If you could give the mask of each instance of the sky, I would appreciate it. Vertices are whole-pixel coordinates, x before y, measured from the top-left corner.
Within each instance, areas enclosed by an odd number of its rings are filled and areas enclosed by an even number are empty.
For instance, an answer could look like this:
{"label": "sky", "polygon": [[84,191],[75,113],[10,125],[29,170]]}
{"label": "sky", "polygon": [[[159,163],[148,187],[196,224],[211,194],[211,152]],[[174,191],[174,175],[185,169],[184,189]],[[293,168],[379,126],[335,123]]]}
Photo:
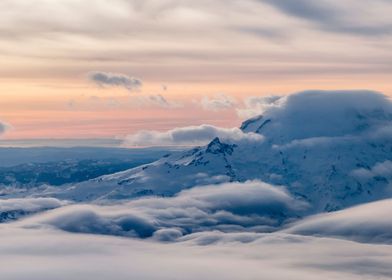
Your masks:
{"label": "sky", "polygon": [[370,89],[392,96],[391,82],[392,66],[392,2],[388,0],[207,0],[85,0],[1,0],[0,5],[0,135],[3,141],[33,139],[121,139],[143,130],[164,131],[186,126],[208,124],[228,128],[236,127],[245,119],[257,113],[259,98],[287,94],[310,89],[337,90]]}

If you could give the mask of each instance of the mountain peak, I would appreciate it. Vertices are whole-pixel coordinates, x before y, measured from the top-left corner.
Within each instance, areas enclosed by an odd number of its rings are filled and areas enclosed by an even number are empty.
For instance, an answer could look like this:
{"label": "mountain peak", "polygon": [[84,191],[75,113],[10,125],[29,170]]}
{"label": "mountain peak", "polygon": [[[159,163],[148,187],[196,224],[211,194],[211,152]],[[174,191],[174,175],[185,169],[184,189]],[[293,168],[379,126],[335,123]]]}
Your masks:
{"label": "mountain peak", "polygon": [[219,137],[215,137],[207,146],[206,151],[208,153],[217,154],[221,153],[226,154],[232,154],[234,145],[231,145],[223,143],[220,141]]}
{"label": "mountain peak", "polygon": [[392,122],[392,104],[387,97],[374,92],[361,91],[335,92],[308,91],[289,96],[270,106],[263,114],[247,121],[241,127],[244,133],[261,133],[267,141],[250,141],[232,140],[227,143],[221,138],[216,137],[207,145],[167,157],[150,164],[119,173],[102,177],[92,182],[82,183],[71,187],[66,194],[67,198],[83,200],[121,198],[126,198],[144,195],[154,195],[171,196],[185,189],[210,184],[217,184],[232,181],[245,182],[251,180],[258,180],[275,185],[285,186],[289,193],[306,201],[311,205],[310,211],[318,212],[331,211],[366,202],[390,197],[390,184],[392,180],[389,164],[392,160],[391,126]]}
{"label": "mountain peak", "polygon": [[261,120],[263,119],[263,115],[260,115],[256,116],[247,120],[246,120],[241,124],[240,128],[243,132],[244,131],[248,130],[251,125],[257,123]]}

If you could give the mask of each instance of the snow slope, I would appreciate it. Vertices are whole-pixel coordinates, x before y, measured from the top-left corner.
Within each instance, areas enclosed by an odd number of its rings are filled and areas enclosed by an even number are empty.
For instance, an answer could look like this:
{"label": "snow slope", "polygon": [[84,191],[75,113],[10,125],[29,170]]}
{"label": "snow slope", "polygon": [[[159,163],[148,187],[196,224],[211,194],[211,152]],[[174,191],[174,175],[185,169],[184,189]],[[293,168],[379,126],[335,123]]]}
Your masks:
{"label": "snow slope", "polygon": [[391,197],[392,172],[388,172],[388,165],[382,174],[373,171],[378,165],[382,165],[392,160],[392,102],[385,96],[379,93],[367,91],[307,91],[276,99],[266,107],[262,115],[244,122],[240,129],[246,133],[257,133],[264,136],[260,138],[222,141],[218,138],[213,139],[208,145],[163,158],[156,162],[75,185],[55,195],[60,198],[85,201],[128,198],[149,195],[171,196],[182,190],[196,186],[238,181],[259,180],[275,185],[284,185],[294,197],[307,201],[310,205],[310,213],[336,210],[362,203]]}

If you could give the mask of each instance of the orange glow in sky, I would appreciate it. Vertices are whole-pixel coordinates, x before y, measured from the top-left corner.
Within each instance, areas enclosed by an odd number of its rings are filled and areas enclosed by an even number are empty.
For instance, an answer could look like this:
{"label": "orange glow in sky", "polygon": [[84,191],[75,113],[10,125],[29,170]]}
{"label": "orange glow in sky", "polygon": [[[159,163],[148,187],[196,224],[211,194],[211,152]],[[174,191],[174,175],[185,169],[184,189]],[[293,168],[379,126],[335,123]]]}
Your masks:
{"label": "orange glow in sky", "polygon": [[[309,89],[371,89],[391,95],[392,35],[384,26],[391,26],[392,5],[386,1],[376,1],[364,10],[346,1],[331,1],[329,9],[316,5],[312,8],[317,17],[271,1],[176,1],[98,0],[92,5],[84,1],[63,0],[51,1],[37,0],[33,10],[29,0],[5,0],[0,3],[0,121],[9,128],[0,135],[4,139],[75,138],[118,138],[142,130],[165,130],[177,127],[207,123],[225,127],[237,127],[245,117],[237,112],[249,106],[248,98],[254,96],[283,95]],[[92,79],[92,73],[102,73],[103,80]],[[132,78],[141,84],[132,85]]]}

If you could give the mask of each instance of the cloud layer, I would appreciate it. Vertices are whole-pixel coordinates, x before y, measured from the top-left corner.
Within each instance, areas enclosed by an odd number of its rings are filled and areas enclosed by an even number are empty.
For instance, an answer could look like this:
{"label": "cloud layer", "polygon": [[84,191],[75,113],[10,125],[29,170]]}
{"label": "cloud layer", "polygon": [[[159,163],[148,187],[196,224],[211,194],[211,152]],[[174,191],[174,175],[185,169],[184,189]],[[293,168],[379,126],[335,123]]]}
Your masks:
{"label": "cloud layer", "polygon": [[243,231],[268,232],[276,230],[282,223],[296,218],[308,208],[307,203],[293,198],[281,187],[272,186],[258,181],[250,181],[243,183],[229,183],[199,187],[183,191],[171,198],[144,198],[113,206],[73,205],[65,207],[22,221],[20,225],[29,226],[50,225],[61,230],[73,232],[123,236],[144,238],[153,237],[158,240],[173,241],[183,236],[196,232],[216,230],[227,232],[239,232]]}
{"label": "cloud layer", "polygon": [[222,128],[210,125],[201,125],[199,126],[191,126],[173,129],[165,132],[151,131],[141,131],[135,134],[128,135],[124,141],[124,145],[133,146],[163,146],[180,145],[190,146],[207,144],[216,137],[218,137],[223,140],[234,141],[260,141],[264,138],[262,136],[254,133],[245,133],[237,128]]}
{"label": "cloud layer", "polygon": [[207,279],[263,279],[270,280],[283,279],[322,280],[337,279],[354,280],[362,278],[367,279],[390,279],[392,275],[390,268],[392,263],[392,252],[390,246],[372,245],[333,239],[310,237],[287,234],[224,234],[217,232],[211,232],[192,237],[187,241],[170,245],[154,242],[120,238],[65,233],[44,228],[21,228],[14,225],[1,225],[0,262],[5,265],[1,268],[3,279],[60,280],[74,279],[79,280],[114,279],[118,280],[137,279],[157,279],[168,280],[180,277],[192,280]]}
{"label": "cloud layer", "polygon": [[264,96],[256,97],[258,96],[253,96],[251,97],[245,98],[244,103],[244,107],[241,107],[237,108],[237,110],[238,116],[244,119],[248,119],[251,118],[256,117],[263,114],[268,108],[278,106],[279,102],[284,98],[281,96]]}
{"label": "cloud layer", "polygon": [[291,233],[309,235],[336,237],[363,242],[385,243],[392,244],[392,222],[388,214],[392,212],[392,200],[390,199],[366,204],[340,211],[326,214],[322,214],[312,217],[300,222],[287,231]]}
{"label": "cloud layer", "polygon": [[[228,1],[223,5],[220,0],[200,1],[164,0],[160,1],[146,0],[141,5],[139,0],[117,0],[113,2],[96,0],[93,5],[83,2],[59,0],[54,3],[43,0],[36,0],[35,9],[30,9],[30,0],[3,0],[0,5],[0,11],[10,11],[1,13],[0,36],[3,41],[2,48],[8,66],[1,70],[6,76],[32,74],[39,76],[61,75],[68,77],[88,71],[87,67],[92,63],[111,71],[126,72],[130,69],[135,69],[146,79],[188,81],[196,79],[227,81],[262,80],[263,84],[282,77],[322,77],[327,73],[337,78],[343,73],[351,77],[359,74],[376,75],[388,73],[391,57],[389,53],[392,4],[387,0],[321,0],[316,2],[309,0],[292,1],[288,0],[243,0],[240,5],[235,1]],[[10,63],[16,58],[21,59],[24,65],[41,61],[42,71],[37,71],[37,66],[30,70]],[[375,44],[367,44],[367,38],[376,36],[383,37]],[[351,50],[350,55],[342,55],[353,43],[357,47]],[[21,41],[29,44],[29,49],[23,48]],[[30,11],[29,16],[25,14],[26,9]]]}
{"label": "cloud layer", "polygon": [[45,211],[51,209],[57,208],[63,206],[67,204],[67,202],[58,200],[54,198],[19,198],[21,199],[15,198],[17,199],[12,199],[0,200],[0,223],[6,222],[18,219],[24,216],[39,212]]}
{"label": "cloud layer", "polygon": [[[267,3],[288,15],[306,20],[312,23],[318,28],[332,32],[339,32],[354,35],[371,36],[390,35],[392,26],[390,22],[376,21],[372,22],[364,21],[358,22],[355,18],[347,17],[353,10],[357,13],[362,14],[362,12],[354,6],[358,2],[350,1],[345,1],[344,3],[334,2],[331,6],[331,1],[320,0],[322,1],[301,0],[297,1],[285,0],[273,1],[275,0],[261,0],[262,3]],[[377,7],[378,2],[370,10],[373,12]],[[367,16],[364,13],[363,16]]]}

